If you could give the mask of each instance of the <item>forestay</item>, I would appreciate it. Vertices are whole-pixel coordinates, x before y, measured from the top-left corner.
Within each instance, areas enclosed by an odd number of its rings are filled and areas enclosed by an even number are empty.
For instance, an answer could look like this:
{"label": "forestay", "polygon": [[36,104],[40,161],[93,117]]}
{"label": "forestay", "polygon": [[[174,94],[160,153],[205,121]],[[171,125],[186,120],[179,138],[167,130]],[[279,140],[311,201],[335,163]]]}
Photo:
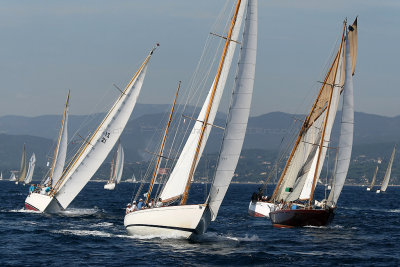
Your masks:
{"label": "forestay", "polygon": [[[177,162],[169,178],[164,187],[160,196],[163,201],[167,201],[179,198],[184,193],[187,182],[195,155],[201,132],[203,122],[205,119],[207,109],[214,85],[215,79],[212,85],[192,130],[188,138]],[[223,65],[219,81],[215,93],[213,102],[208,119],[208,124],[213,124],[219,105],[229,72],[236,46],[236,42],[230,42]],[[237,40],[241,26],[243,18],[245,7],[247,1],[242,1],[238,13],[235,25],[232,32],[231,40]],[[211,126],[207,125],[202,141],[199,154],[197,158],[196,166],[197,166],[211,130]]]}
{"label": "forestay", "polygon": [[238,70],[236,78],[229,112],[217,167],[213,183],[210,191],[208,203],[212,214],[212,220],[215,220],[219,209],[235,171],[240,155],[246,131],[251,104],[255,73],[257,46],[257,0],[249,0],[248,4],[240,56],[238,66]]}
{"label": "forestay", "polygon": [[153,49],[112,107],[91,137],[86,142],[82,149],[78,152],[70,166],[64,173],[59,182],[62,185],[56,185],[56,190],[55,197],[65,210],[68,206],[79,193],[91,178],[103,162],[119,138],[127,123],[135,105],[142,86],[149,60],[154,50]]}

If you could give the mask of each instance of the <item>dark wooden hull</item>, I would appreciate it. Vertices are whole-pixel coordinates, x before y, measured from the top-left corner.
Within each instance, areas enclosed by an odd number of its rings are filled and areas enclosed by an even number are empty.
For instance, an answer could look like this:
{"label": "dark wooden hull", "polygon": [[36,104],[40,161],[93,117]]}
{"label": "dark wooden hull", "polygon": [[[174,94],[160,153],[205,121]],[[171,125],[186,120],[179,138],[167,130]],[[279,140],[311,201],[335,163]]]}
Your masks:
{"label": "dark wooden hull", "polygon": [[297,209],[295,210],[281,210],[275,211],[270,213],[270,217],[272,221],[273,227],[286,228],[296,227],[311,226],[325,226],[329,224],[333,220],[334,216],[334,209]]}

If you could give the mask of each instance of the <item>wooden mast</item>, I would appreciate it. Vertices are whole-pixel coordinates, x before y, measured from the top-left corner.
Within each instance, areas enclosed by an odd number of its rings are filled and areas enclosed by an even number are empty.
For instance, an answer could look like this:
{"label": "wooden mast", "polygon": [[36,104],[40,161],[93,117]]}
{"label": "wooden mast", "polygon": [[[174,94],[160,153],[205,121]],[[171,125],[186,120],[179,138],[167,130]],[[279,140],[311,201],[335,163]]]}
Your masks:
{"label": "wooden mast", "polygon": [[332,70],[335,62],[337,59],[339,55],[339,53],[338,53],[335,58],[335,59],[328,72],[328,73],[325,78],[318,95],[310,112],[306,119],[305,119],[296,141],[296,142],[292,150],[286,165],[283,171],[276,187],[271,197],[271,200],[275,198],[281,184],[285,175],[296,150],[300,142],[300,140],[304,133],[309,127],[309,121],[318,103],[318,101],[323,91],[324,87],[327,83],[327,81]]}
{"label": "wooden mast", "polygon": [[68,107],[70,94],[70,90],[69,89],[67,97],[63,114],[63,116],[60,129],[57,141],[56,149],[55,147],[53,158],[52,165],[49,177],[49,182],[50,186],[52,184],[53,174],[57,157],[58,152],[62,133],[65,126],[64,124],[66,115],[66,112]]}
{"label": "wooden mast", "polygon": [[168,131],[171,123],[174,110],[179,91],[181,83],[181,81],[179,81],[178,85],[174,99],[172,107],[170,113],[168,122],[166,127],[161,145],[156,164],[154,170],[152,178],[150,183],[148,192],[147,197],[145,203],[147,204],[149,200],[153,187],[156,177],[157,177],[158,169],[161,159],[165,144]]}
{"label": "wooden mast", "polygon": [[337,66],[335,72],[333,82],[332,86],[331,84],[332,89],[330,93],[330,95],[326,113],[320,142],[318,156],[315,170],[314,175],[311,191],[308,205],[311,206],[315,189],[315,185],[317,178],[318,174],[318,170],[320,162],[320,158],[323,146],[326,128],[327,122],[328,117],[331,105],[332,97],[335,85],[335,82],[337,74],[337,70],[339,67],[340,55],[342,52],[343,45],[345,32],[346,30],[346,22],[345,22],[343,27],[343,31],[340,48],[339,49],[337,57],[339,57]]}
{"label": "wooden mast", "polygon": [[[92,139],[96,136],[97,132],[99,132],[107,118],[109,117],[111,113],[115,108],[117,104],[126,93],[125,93],[138,76],[142,70],[149,60],[156,48],[155,46],[150,52],[146,58],[123,91],[120,95],[118,99],[114,104],[105,117],[96,129],[87,142],[85,138],[85,143],[81,149],[76,153],[71,161],[67,167],[63,172],[61,177],[57,182],[50,196],[54,196],[64,181],[66,176],[68,175],[70,171],[75,165],[78,161],[86,149],[91,143]],[[156,45],[159,46],[159,44]]]}
{"label": "wooden mast", "polygon": [[236,6],[234,14],[232,18],[230,28],[226,40],[223,52],[220,60],[218,69],[208,105],[205,116],[200,134],[198,143],[196,149],[187,181],[183,197],[180,204],[183,205],[186,203],[187,199],[192,178],[194,175],[194,173],[202,142],[204,136],[205,130],[208,124],[208,120],[213,101],[219,81],[221,74],[226,55],[231,39],[232,34],[236,21],[241,2],[241,0],[238,0]]}

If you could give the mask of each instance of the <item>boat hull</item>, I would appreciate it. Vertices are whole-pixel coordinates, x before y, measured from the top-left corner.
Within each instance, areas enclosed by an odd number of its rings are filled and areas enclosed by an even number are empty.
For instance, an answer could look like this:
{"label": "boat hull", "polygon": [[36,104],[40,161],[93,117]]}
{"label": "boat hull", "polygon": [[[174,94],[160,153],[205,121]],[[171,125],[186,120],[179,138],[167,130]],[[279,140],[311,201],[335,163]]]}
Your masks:
{"label": "boat hull", "polygon": [[270,216],[270,212],[274,211],[276,209],[276,205],[272,203],[268,202],[260,202],[262,201],[252,202],[252,200],[249,204],[248,213],[250,216],[257,217],[264,217],[269,218]]}
{"label": "boat hull", "polygon": [[369,191],[372,189],[368,187],[366,190]]}
{"label": "boat hull", "polygon": [[298,209],[294,210],[280,210],[274,211],[270,213],[271,220],[274,227],[283,228],[299,227],[308,226],[325,226],[329,224],[333,220],[334,216],[334,209]]}
{"label": "boat hull", "polygon": [[378,189],[376,192],[376,193],[380,193],[382,191]]}
{"label": "boat hull", "polygon": [[62,210],[62,208],[58,203],[56,199],[47,195],[43,195],[38,193],[32,193],[27,196],[27,197],[25,201],[25,209],[28,210],[38,211],[39,212],[56,213]]}
{"label": "boat hull", "polygon": [[206,231],[211,220],[211,214],[208,207],[203,204],[201,205],[194,205],[172,206],[167,207],[151,208],[132,212],[126,215],[124,219],[124,225],[130,235],[141,236],[168,237],[187,239],[194,235],[201,235]]}
{"label": "boat hull", "polygon": [[114,184],[116,183],[108,183],[104,185],[104,189],[109,190],[114,190],[116,185]]}

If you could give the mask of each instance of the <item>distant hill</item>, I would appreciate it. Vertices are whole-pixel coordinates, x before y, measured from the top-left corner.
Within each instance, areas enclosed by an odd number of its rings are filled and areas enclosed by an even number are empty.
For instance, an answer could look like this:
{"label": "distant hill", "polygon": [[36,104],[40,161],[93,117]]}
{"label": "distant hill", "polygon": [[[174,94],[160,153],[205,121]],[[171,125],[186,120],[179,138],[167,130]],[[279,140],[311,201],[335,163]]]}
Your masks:
{"label": "distant hill", "polygon": [[[61,115],[45,115],[34,117],[12,116],[0,116],[0,170],[18,169],[21,155],[22,145],[26,142],[28,153],[35,152],[37,157],[37,166],[44,168],[53,151],[54,140],[57,136]],[[149,159],[149,152],[154,152],[165,124],[167,105],[153,105],[139,104],[135,110],[121,137],[125,152],[125,158],[128,163],[133,163]],[[388,117],[356,112],[355,117],[354,156],[364,155],[369,158],[378,158],[390,153],[392,145],[400,140],[400,116]],[[301,125],[304,115],[283,113],[284,112],[274,112],[250,118],[243,149],[253,149],[269,151],[277,151],[282,149],[282,144],[286,144]],[[78,146],[86,135],[97,126],[98,122],[105,116],[100,113],[88,116],[71,115],[69,122],[69,140],[74,133],[78,133],[73,139],[73,146]],[[216,153],[219,149],[223,131],[219,129],[213,130],[206,148],[206,153]],[[215,125],[223,126],[225,122],[223,114],[218,114]],[[337,140],[339,132],[339,127],[334,127],[332,137],[333,141]],[[335,124],[340,121],[341,114],[337,113]],[[170,138],[175,135],[171,131]]]}

